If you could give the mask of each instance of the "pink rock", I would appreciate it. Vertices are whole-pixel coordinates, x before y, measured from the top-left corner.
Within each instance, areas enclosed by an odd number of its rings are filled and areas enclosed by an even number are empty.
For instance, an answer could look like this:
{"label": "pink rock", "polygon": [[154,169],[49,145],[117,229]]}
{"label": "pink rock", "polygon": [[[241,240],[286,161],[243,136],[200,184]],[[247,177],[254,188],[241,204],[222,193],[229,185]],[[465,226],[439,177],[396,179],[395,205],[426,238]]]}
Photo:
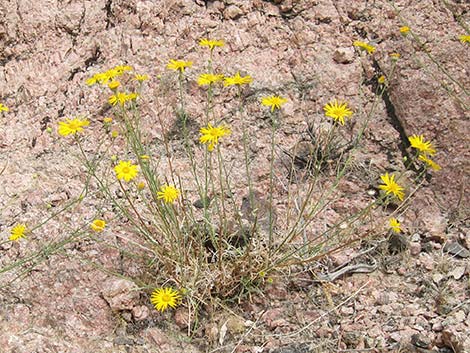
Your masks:
{"label": "pink rock", "polygon": [[287,290],[285,286],[281,283],[272,283],[274,284],[268,286],[266,290],[266,294],[271,298],[276,299],[285,299],[287,296]]}
{"label": "pink rock", "polygon": [[432,326],[432,330],[436,332],[439,332],[443,330],[443,326],[441,321],[434,323]]}
{"label": "pink rock", "polygon": [[421,244],[417,242],[411,242],[409,246],[410,246],[410,251],[411,255],[415,256],[419,254],[421,251]]}
{"label": "pink rock", "polygon": [[243,13],[243,12],[238,6],[234,5],[229,5],[224,11],[224,17],[227,19],[232,19],[232,20],[236,19],[242,15]]}
{"label": "pink rock", "polygon": [[432,256],[426,253],[421,253],[419,256],[419,260],[421,264],[426,270],[431,271],[434,267],[434,260]]}
{"label": "pink rock", "polygon": [[284,326],[287,322],[281,317],[286,315],[285,314],[283,310],[284,309],[278,308],[273,308],[275,309],[270,309],[266,311],[265,315],[263,317],[266,324],[270,329],[273,329],[280,326]]}
{"label": "pink rock", "polygon": [[138,301],[139,296],[139,292],[136,290],[137,286],[133,282],[123,279],[114,279],[114,278],[107,281],[103,284],[103,288],[101,292],[104,298],[108,303],[113,311],[128,310],[132,309],[136,305]]}
{"label": "pink rock", "polygon": [[148,307],[141,305],[143,306],[136,306],[133,308],[132,309],[132,314],[135,320],[138,321],[144,320],[148,317],[149,313],[149,311]]}
{"label": "pink rock", "polygon": [[176,309],[174,318],[176,325],[182,329],[184,329],[188,327],[189,321],[188,312],[184,307],[180,307]]}
{"label": "pink rock", "polygon": [[160,347],[164,345],[168,345],[170,342],[170,340],[166,334],[160,329],[156,327],[152,327],[147,329],[144,333],[144,337],[148,339],[147,340]]}
{"label": "pink rock", "polygon": [[354,308],[346,306],[342,306],[340,310],[343,315],[352,315],[354,312]]}
{"label": "pink rock", "polygon": [[345,47],[341,48],[338,48],[333,54],[333,60],[338,63],[343,64],[348,64],[353,62],[355,58],[355,53],[353,48],[349,47]]}

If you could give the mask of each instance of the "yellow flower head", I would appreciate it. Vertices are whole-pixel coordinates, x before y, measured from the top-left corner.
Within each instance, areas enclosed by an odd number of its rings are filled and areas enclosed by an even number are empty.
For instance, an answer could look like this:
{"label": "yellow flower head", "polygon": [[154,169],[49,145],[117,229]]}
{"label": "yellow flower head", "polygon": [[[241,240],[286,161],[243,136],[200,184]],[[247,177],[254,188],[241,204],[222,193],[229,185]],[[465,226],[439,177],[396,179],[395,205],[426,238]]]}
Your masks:
{"label": "yellow flower head", "polygon": [[211,51],[216,47],[220,47],[224,46],[224,41],[222,40],[212,40],[204,38],[199,41],[199,45],[203,47],[209,47]]}
{"label": "yellow flower head", "polygon": [[216,74],[209,73],[205,74],[201,74],[198,78],[197,81],[198,85],[202,86],[206,85],[210,85],[217,82],[221,81],[224,79],[224,75],[220,74]]}
{"label": "yellow flower head", "polygon": [[26,225],[24,224],[17,224],[17,225],[13,227],[10,231],[10,233],[9,240],[13,241],[17,241],[18,240],[25,237],[26,229]]}
{"label": "yellow flower head", "polygon": [[103,119],[103,123],[108,124],[109,124],[114,120],[110,117],[106,117],[104,118]]}
{"label": "yellow flower head", "polygon": [[4,111],[7,112],[9,111],[9,108],[5,106],[1,103],[0,104],[0,112]]}
{"label": "yellow flower head", "polygon": [[120,86],[120,82],[115,80],[108,82],[108,87],[112,90],[118,89],[117,88]]}
{"label": "yellow flower head", "polygon": [[109,104],[113,105],[113,106],[119,103],[121,106],[125,106],[124,105],[127,100],[127,95],[124,93],[119,92],[114,95],[111,96],[108,100]]}
{"label": "yellow flower head", "polygon": [[127,94],[128,93],[117,92],[117,93],[111,96],[108,100],[109,104],[113,105],[119,104],[120,106],[124,106],[126,102],[133,100],[134,100],[139,96],[135,93],[131,93]]}
{"label": "yellow flower head", "polygon": [[113,81],[109,81],[108,84],[109,89],[114,90],[120,86],[121,84],[121,82],[114,80]]}
{"label": "yellow flower head", "polygon": [[376,50],[377,49],[373,46],[364,42],[358,41],[354,41],[352,45],[358,48],[359,48],[368,52],[368,54],[373,54]]}
{"label": "yellow flower head", "polygon": [[391,60],[397,61],[401,56],[401,54],[399,53],[390,53],[389,56],[393,59]]}
{"label": "yellow flower head", "polygon": [[402,232],[401,231],[400,222],[395,218],[390,218],[389,223],[389,225],[393,232],[398,233]]}
{"label": "yellow flower head", "polygon": [[[114,81],[115,78],[122,75],[124,72],[132,70],[132,67],[125,65],[120,65],[115,67],[104,72],[98,73],[94,75],[90,78],[86,80],[86,84],[90,86],[95,85],[93,84],[99,83],[102,85],[109,85],[109,81]],[[108,88],[115,89],[120,85],[114,83]]]}
{"label": "yellow flower head", "polygon": [[91,229],[96,232],[102,232],[104,229],[106,225],[106,223],[105,221],[100,219],[95,219],[90,225]]}
{"label": "yellow flower head", "polygon": [[165,203],[171,203],[175,202],[178,197],[179,197],[180,193],[179,189],[171,185],[166,185],[161,188],[161,190],[157,192],[157,197],[158,199],[162,199]]}
{"label": "yellow flower head", "polygon": [[253,81],[252,77],[248,75],[243,77],[242,76],[241,77],[239,72],[237,72],[236,75],[235,75],[231,77],[225,77],[224,80],[224,85],[227,86],[237,85],[240,86],[242,85],[251,83]]}
{"label": "yellow flower head", "polygon": [[168,307],[175,308],[178,306],[182,299],[179,291],[173,289],[169,287],[165,287],[163,288],[159,288],[154,290],[151,296],[150,300],[156,309],[157,310],[162,312],[165,311]]}
{"label": "yellow flower head", "polygon": [[184,72],[186,68],[191,67],[193,63],[190,61],[175,60],[171,59],[169,63],[167,64],[167,68],[172,70],[177,71]]}
{"label": "yellow flower head", "polygon": [[145,81],[149,79],[149,76],[145,74],[143,75],[139,74],[135,74],[134,79],[139,82],[141,82]]}
{"label": "yellow flower head", "polygon": [[137,185],[137,189],[139,190],[143,190],[144,189],[146,185],[145,183],[141,181],[141,183],[140,181]]}
{"label": "yellow flower head", "polygon": [[113,168],[115,169],[116,177],[120,180],[124,179],[127,183],[128,182],[136,177],[138,173],[138,168],[135,164],[134,166],[131,161],[119,161],[119,164]]}
{"label": "yellow flower head", "polygon": [[328,117],[332,118],[336,121],[337,121],[342,125],[346,124],[345,123],[345,118],[349,117],[354,113],[347,107],[347,103],[343,102],[340,103],[335,99],[324,106],[325,115]]}
{"label": "yellow flower head", "polygon": [[208,144],[208,150],[211,152],[218,143],[219,138],[223,137],[230,134],[232,132],[227,127],[223,126],[214,127],[209,123],[207,127],[203,128],[200,129],[201,136],[200,137],[199,141],[203,144]]}
{"label": "yellow flower head", "polygon": [[425,162],[425,163],[427,166],[428,167],[436,171],[437,171],[441,170],[441,166],[437,164],[437,163],[432,160],[428,158],[424,155],[420,154],[418,158],[421,161]]}
{"label": "yellow flower head", "polygon": [[470,35],[461,35],[457,38],[459,38],[460,42],[464,44],[465,43],[470,43]]}
{"label": "yellow flower head", "polygon": [[378,186],[380,189],[385,191],[386,194],[392,194],[396,197],[401,201],[405,198],[404,197],[403,187],[399,186],[395,181],[395,176],[393,175],[389,175],[387,172],[386,174],[381,176],[381,181],[382,179],[383,184]]}
{"label": "yellow flower head", "polygon": [[272,113],[275,109],[280,109],[282,105],[286,103],[288,100],[280,96],[278,96],[272,95],[274,96],[270,96],[262,98],[261,103],[264,106],[272,107],[271,108]]}
{"label": "yellow flower head", "polygon": [[108,80],[109,82],[109,77],[104,73],[98,73],[87,79],[86,82],[87,85],[91,86],[97,83],[103,83],[101,84],[107,83]]}
{"label": "yellow flower head", "polygon": [[422,153],[430,155],[434,155],[436,152],[431,142],[427,141],[424,140],[424,136],[422,135],[411,135],[413,136],[409,137],[409,141],[412,147],[416,149]]}
{"label": "yellow flower head", "polygon": [[62,121],[58,123],[59,127],[58,129],[58,133],[62,136],[67,136],[71,134],[75,134],[80,132],[83,131],[83,127],[88,126],[90,122],[86,119],[75,118],[73,119],[66,119],[66,122]]}
{"label": "yellow flower head", "polygon": [[410,28],[407,26],[401,26],[399,30],[402,35],[406,35],[410,32]]}
{"label": "yellow flower head", "polygon": [[112,72],[119,76],[123,74],[123,73],[128,71],[132,71],[133,69],[131,66],[127,65],[119,65],[108,71],[108,73],[110,73]]}
{"label": "yellow flower head", "polygon": [[384,84],[386,80],[386,77],[383,75],[381,75],[377,80],[379,84]]}

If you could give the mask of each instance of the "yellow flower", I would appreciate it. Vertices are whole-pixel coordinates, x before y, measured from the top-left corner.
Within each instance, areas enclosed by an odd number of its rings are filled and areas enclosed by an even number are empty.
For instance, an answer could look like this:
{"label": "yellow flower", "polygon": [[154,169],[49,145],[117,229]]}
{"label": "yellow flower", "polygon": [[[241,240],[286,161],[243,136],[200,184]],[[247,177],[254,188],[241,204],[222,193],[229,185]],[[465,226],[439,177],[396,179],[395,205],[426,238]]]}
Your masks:
{"label": "yellow flower", "polygon": [[140,159],[144,161],[148,161],[150,158],[150,156],[148,155],[140,155]]}
{"label": "yellow flower", "polygon": [[175,60],[171,59],[169,63],[167,64],[167,68],[172,70],[177,71],[184,72],[187,67],[192,67],[193,62],[189,61]]}
{"label": "yellow flower", "polygon": [[134,69],[131,66],[127,65],[119,65],[108,71],[109,72],[114,72],[118,75],[122,75],[122,74],[127,71],[131,71]]}
{"label": "yellow flower", "polygon": [[114,80],[115,77],[119,76],[119,74],[116,70],[112,69],[109,70],[103,73],[98,74],[98,82],[102,84],[103,85],[105,85],[110,81]]}
{"label": "yellow flower", "polygon": [[238,85],[240,86],[244,84],[248,84],[252,82],[254,80],[249,75],[242,77],[238,71],[237,74],[235,76],[229,77],[225,77],[224,80],[224,85],[227,86]]}
{"label": "yellow flower", "polygon": [[161,187],[160,191],[157,192],[157,197],[158,199],[162,199],[165,203],[173,203],[179,197],[180,193],[179,189],[171,185],[166,185],[162,187]]}
{"label": "yellow flower", "polygon": [[282,105],[286,103],[288,100],[280,96],[278,96],[272,95],[274,96],[270,96],[262,98],[261,103],[264,106],[272,107],[271,108],[272,113],[275,109],[280,109]]}
{"label": "yellow flower", "polygon": [[379,84],[384,84],[386,80],[386,77],[383,75],[381,75],[377,80]]}
{"label": "yellow flower", "polygon": [[94,76],[93,76],[90,78],[86,79],[86,81],[85,81],[88,86],[91,86],[97,83],[97,79],[95,74]]}
{"label": "yellow flower", "polygon": [[208,73],[206,74],[202,74],[198,77],[197,82],[200,86],[209,85],[223,80],[224,79],[224,75],[220,74],[216,74]]}
{"label": "yellow flower", "polygon": [[97,73],[90,78],[86,80],[86,84],[90,86],[91,86],[97,83],[104,83],[108,81],[109,80],[108,76],[104,73]]}
{"label": "yellow flower", "polygon": [[343,102],[340,103],[335,99],[324,106],[325,115],[328,117],[332,118],[336,121],[337,121],[342,125],[346,124],[345,123],[345,118],[349,117],[354,113],[347,107],[347,103]]}
{"label": "yellow flower", "polygon": [[401,232],[400,223],[396,218],[390,218],[389,223],[390,227],[392,230],[392,231],[396,233],[400,233]]}
{"label": "yellow flower", "polygon": [[409,33],[410,29],[408,26],[401,26],[399,30],[402,35],[407,35]]}
{"label": "yellow flower", "polygon": [[206,128],[201,128],[200,131],[201,135],[199,141],[203,144],[208,144],[208,150],[211,152],[218,143],[219,138],[230,134],[231,133],[230,129],[227,128],[223,126],[214,127],[209,123]]}
{"label": "yellow flower", "polygon": [[103,119],[103,123],[108,124],[109,124],[114,120],[110,117],[106,117],[104,118]]}
{"label": "yellow flower", "polygon": [[143,190],[145,188],[146,184],[143,182],[139,182],[137,185],[137,189],[139,190]]}
{"label": "yellow flower", "polygon": [[120,180],[124,179],[127,183],[128,182],[136,177],[138,173],[138,168],[135,164],[134,166],[131,161],[119,161],[119,164],[113,168],[115,169],[116,177]]}
{"label": "yellow flower", "polygon": [[111,137],[114,138],[118,137],[119,135],[119,131],[115,130],[111,131]]}
{"label": "yellow flower", "polygon": [[352,45],[368,52],[368,54],[373,54],[376,50],[377,49],[373,46],[369,44],[359,41],[354,41]]}
{"label": "yellow flower", "polygon": [[109,103],[114,106],[115,105],[118,103],[122,106],[124,106],[124,105],[127,100],[127,95],[124,93],[119,92],[114,95],[111,96],[108,100]]}
{"label": "yellow flower", "polygon": [[224,41],[222,40],[212,40],[204,38],[199,41],[199,45],[203,47],[209,47],[211,51],[216,47],[220,47],[224,46]]}
{"label": "yellow flower", "polygon": [[66,122],[62,121],[57,124],[59,124],[58,133],[62,136],[67,136],[71,134],[75,134],[84,130],[82,128],[89,125],[89,121],[86,119],[75,118],[73,119],[66,119]]}
{"label": "yellow flower", "polygon": [[96,232],[102,232],[104,229],[106,225],[106,223],[104,220],[96,219],[90,225],[91,229]]}
{"label": "yellow flower", "polygon": [[392,194],[395,196],[401,201],[405,198],[404,197],[403,187],[399,186],[395,181],[395,176],[393,175],[389,175],[387,172],[386,174],[381,176],[381,179],[383,183],[383,185],[379,185],[380,189],[385,191],[388,196],[388,194]]}
{"label": "yellow flower", "polygon": [[108,87],[112,90],[113,90],[117,89],[120,85],[120,82],[118,81],[113,80],[108,83]]}
{"label": "yellow flower", "polygon": [[437,171],[441,170],[441,166],[436,163],[432,160],[428,158],[424,155],[420,154],[418,158],[422,161],[426,163],[427,166],[436,171]]}
{"label": "yellow flower", "polygon": [[131,101],[129,100],[134,100],[136,99],[138,95],[135,93],[130,93],[128,94],[120,92],[117,92],[117,93],[111,96],[108,100],[109,103],[114,106],[114,105],[118,104],[122,106],[124,106],[126,102]]}
{"label": "yellow flower", "polygon": [[26,229],[26,225],[24,224],[17,224],[17,225],[13,227],[10,231],[10,233],[9,240],[13,241],[17,241],[18,240],[25,237]]}
{"label": "yellow flower", "polygon": [[410,143],[412,147],[425,154],[433,155],[437,152],[436,151],[431,143],[432,142],[426,141],[424,140],[424,136],[422,135],[412,135],[412,136],[408,138]]}
{"label": "yellow flower", "polygon": [[145,81],[149,79],[149,76],[145,74],[143,75],[139,74],[135,74],[134,79],[139,82],[141,82]]}
{"label": "yellow flower", "polygon": [[461,35],[458,37],[461,43],[470,43],[470,35]]}
{"label": "yellow flower", "polygon": [[0,104],[0,112],[4,111],[7,112],[9,111],[9,108],[5,106],[1,103]]}
{"label": "yellow flower", "polygon": [[132,67],[125,65],[119,65],[105,72],[95,74],[90,78],[86,80],[86,84],[90,86],[95,85],[93,84],[99,83],[102,85],[106,85],[110,81],[114,81],[114,78],[122,75],[125,71],[129,71],[132,70]]}
{"label": "yellow flower", "polygon": [[397,61],[401,56],[401,54],[397,53],[390,53],[389,56],[393,59],[391,60]]}
{"label": "yellow flower", "polygon": [[162,312],[166,310],[168,307],[175,308],[178,306],[182,299],[180,293],[176,290],[169,287],[159,288],[154,290],[151,296],[150,300],[156,309]]}

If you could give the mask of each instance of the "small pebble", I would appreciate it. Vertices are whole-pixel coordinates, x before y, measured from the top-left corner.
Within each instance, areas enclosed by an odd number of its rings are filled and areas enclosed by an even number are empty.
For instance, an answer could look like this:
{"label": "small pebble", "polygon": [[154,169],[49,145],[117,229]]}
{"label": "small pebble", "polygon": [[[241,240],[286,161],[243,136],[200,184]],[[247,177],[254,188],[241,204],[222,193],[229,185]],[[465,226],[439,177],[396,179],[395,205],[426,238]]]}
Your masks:
{"label": "small pebble", "polygon": [[443,326],[441,322],[437,322],[432,325],[432,330],[435,332],[439,332],[443,330]]}
{"label": "small pebble", "polygon": [[414,256],[418,255],[421,251],[421,244],[418,242],[413,242],[411,243],[410,244],[410,252],[412,256]]}

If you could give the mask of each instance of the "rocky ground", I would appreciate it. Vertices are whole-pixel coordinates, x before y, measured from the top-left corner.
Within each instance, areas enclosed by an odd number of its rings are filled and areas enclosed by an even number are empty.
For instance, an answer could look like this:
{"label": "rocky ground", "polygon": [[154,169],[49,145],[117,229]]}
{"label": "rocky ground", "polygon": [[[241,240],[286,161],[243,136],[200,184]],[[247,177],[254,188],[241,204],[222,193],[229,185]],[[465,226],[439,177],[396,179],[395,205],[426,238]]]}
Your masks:
{"label": "rocky ground", "polygon": [[[193,60],[194,70],[188,70],[189,111],[194,117],[201,113],[204,95],[194,82],[208,58],[197,42],[203,37],[222,38],[227,44],[214,54],[215,67],[231,75],[239,71],[254,77],[248,96],[257,97],[264,92],[277,92],[288,98],[279,135],[279,149],[288,151],[305,136],[308,124],[324,114],[322,107],[333,98],[347,100],[354,109],[358,127],[374,104],[378,77],[391,71],[390,52],[401,55],[387,89],[373,113],[358,160],[358,174],[340,186],[346,196],[324,216],[332,219],[366,201],[368,192],[383,170],[402,170],[407,151],[407,135],[424,134],[438,149],[436,160],[443,168],[428,179],[401,216],[406,229],[402,248],[385,236],[366,240],[312,266],[279,273],[262,293],[254,293],[240,304],[208,305],[202,312],[196,329],[187,337],[188,320],[193,316],[186,305],[160,315],[130,279],[141,271],[139,265],[123,261],[117,249],[94,242],[71,242],[11,270],[9,266],[62,237],[67,224],[93,218],[97,200],[86,200],[21,242],[0,242],[0,344],[4,352],[256,352],[286,353],[331,352],[470,352],[470,246],[468,205],[470,81],[469,68],[470,46],[457,39],[470,25],[470,3],[456,0],[335,0],[228,0],[222,1],[176,0],[145,1],[133,0],[3,0],[0,5],[0,102],[11,109],[0,116],[3,126],[0,130],[1,208],[0,228],[4,240],[15,222],[38,223],[79,193],[84,181],[68,144],[47,130],[65,117],[89,116],[95,136],[107,106],[100,91],[86,86],[85,80],[95,73],[125,63],[152,77],[141,109],[150,140],[162,137],[155,116],[159,116],[168,127],[172,127],[177,94],[172,94],[171,75],[165,67],[169,59]],[[257,166],[268,165],[269,124],[259,117],[260,108],[251,104],[246,116],[253,137],[250,146]],[[376,262],[377,270],[367,273],[349,273],[330,282],[317,281],[318,274],[346,263]],[[234,139],[241,134],[234,113],[233,95],[222,93],[216,110],[233,128]],[[373,55],[361,55],[351,44],[356,40],[372,43],[377,49]],[[268,178],[262,166],[253,174],[261,192]],[[235,163],[242,148],[232,141],[225,145]],[[416,40],[399,34],[400,26],[411,26]],[[103,234],[119,246],[119,230]],[[184,160],[174,161],[184,169]]]}

